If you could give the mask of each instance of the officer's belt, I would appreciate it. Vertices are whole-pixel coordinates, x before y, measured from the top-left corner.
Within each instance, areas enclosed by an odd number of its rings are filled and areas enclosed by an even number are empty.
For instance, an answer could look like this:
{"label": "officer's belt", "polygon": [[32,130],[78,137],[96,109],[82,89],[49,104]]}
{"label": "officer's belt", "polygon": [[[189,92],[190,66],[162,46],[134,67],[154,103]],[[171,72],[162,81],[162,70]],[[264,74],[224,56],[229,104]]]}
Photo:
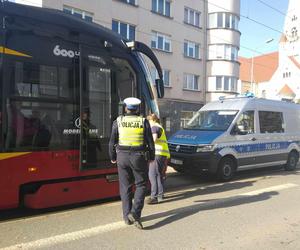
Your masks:
{"label": "officer's belt", "polygon": [[124,146],[118,145],[117,148],[118,150],[133,151],[145,151],[146,147],[144,145],[142,146],[134,146],[136,147],[132,146]]}

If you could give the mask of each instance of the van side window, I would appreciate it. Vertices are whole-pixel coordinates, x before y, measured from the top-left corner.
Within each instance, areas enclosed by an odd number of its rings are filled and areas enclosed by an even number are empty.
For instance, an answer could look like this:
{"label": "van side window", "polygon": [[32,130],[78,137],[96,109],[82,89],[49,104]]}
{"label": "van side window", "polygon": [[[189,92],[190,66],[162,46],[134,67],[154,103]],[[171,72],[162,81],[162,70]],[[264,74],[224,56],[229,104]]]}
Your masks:
{"label": "van side window", "polygon": [[282,133],[284,132],[283,123],[284,123],[283,118],[283,113],[281,112],[263,111],[259,111],[259,118],[260,132],[263,133]]}
{"label": "van side window", "polygon": [[236,124],[236,129],[237,127],[239,131],[243,133],[241,134],[253,134],[254,132],[254,111],[246,111],[242,113],[238,119],[237,123]]}

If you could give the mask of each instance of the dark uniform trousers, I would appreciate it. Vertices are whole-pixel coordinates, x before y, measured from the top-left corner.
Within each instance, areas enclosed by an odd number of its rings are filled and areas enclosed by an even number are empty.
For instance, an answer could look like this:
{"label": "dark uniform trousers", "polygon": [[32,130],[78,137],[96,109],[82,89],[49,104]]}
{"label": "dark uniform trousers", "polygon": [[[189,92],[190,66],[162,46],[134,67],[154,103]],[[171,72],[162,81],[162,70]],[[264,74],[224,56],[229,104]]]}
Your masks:
{"label": "dark uniform trousers", "polygon": [[[148,174],[148,164],[145,158],[143,151],[117,150],[117,163],[119,176],[120,192],[122,202],[123,214],[125,220],[130,212],[138,219],[141,217],[141,212],[144,206],[144,201],[147,190]],[[135,184],[135,188],[134,197],[133,196],[133,184]],[[132,204],[132,198],[134,198],[134,204]]]}

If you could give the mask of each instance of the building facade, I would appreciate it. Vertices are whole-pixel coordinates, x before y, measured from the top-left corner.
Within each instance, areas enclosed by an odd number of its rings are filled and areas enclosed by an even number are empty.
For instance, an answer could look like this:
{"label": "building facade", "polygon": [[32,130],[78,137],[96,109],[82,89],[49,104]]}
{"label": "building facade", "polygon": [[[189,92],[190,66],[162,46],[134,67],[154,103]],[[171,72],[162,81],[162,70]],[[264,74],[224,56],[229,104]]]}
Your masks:
{"label": "building facade", "polygon": [[[59,9],[83,19],[98,23],[120,34],[128,40],[135,40],[143,42],[152,48],[162,65],[165,85],[165,97],[159,101],[160,111],[163,124],[168,134],[172,133],[183,127],[193,114],[207,102],[215,99],[222,95],[237,93],[237,81],[239,74],[238,54],[240,33],[238,29],[240,6],[240,0],[184,0],[180,1],[168,0],[108,0],[104,1],[94,0],[85,1],[77,0],[42,0],[43,7]],[[150,69],[154,79],[157,73],[150,64]]]}
{"label": "building facade", "polygon": [[[300,103],[300,6],[298,0],[290,0],[283,29],[283,33],[280,39],[279,44],[278,51],[253,58],[252,62],[253,66],[252,89],[256,96],[264,98],[291,101]],[[251,64],[251,59],[241,58],[241,72],[240,77],[243,83],[244,89],[246,91],[247,81],[247,70],[249,73],[249,64]],[[248,76],[248,86],[249,84],[249,78]]]}
{"label": "building facade", "polygon": [[241,88],[239,92],[244,95],[246,92],[250,92],[257,96],[262,97],[266,97],[267,93],[263,91],[262,86],[269,83],[269,82],[278,68],[279,55],[278,51],[262,55],[251,58],[240,57],[239,60],[241,64],[240,69],[240,74]]}

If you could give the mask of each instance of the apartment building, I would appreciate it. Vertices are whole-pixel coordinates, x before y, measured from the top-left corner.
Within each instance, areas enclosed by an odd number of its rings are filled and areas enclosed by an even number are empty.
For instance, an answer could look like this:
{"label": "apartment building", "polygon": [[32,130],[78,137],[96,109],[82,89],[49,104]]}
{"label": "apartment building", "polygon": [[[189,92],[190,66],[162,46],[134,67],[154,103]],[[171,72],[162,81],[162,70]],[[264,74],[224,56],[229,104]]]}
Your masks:
{"label": "apartment building", "polygon": [[[240,33],[238,29],[240,6],[240,0],[107,0],[42,0],[43,7],[59,9],[83,19],[100,24],[120,34],[126,39],[142,41],[153,49],[162,65],[165,85],[165,97],[159,103],[162,121],[168,134],[172,133],[184,126],[194,113],[206,103],[221,96],[237,92],[237,80],[239,76],[239,67],[238,56]],[[158,73],[149,65],[153,78]]]}

